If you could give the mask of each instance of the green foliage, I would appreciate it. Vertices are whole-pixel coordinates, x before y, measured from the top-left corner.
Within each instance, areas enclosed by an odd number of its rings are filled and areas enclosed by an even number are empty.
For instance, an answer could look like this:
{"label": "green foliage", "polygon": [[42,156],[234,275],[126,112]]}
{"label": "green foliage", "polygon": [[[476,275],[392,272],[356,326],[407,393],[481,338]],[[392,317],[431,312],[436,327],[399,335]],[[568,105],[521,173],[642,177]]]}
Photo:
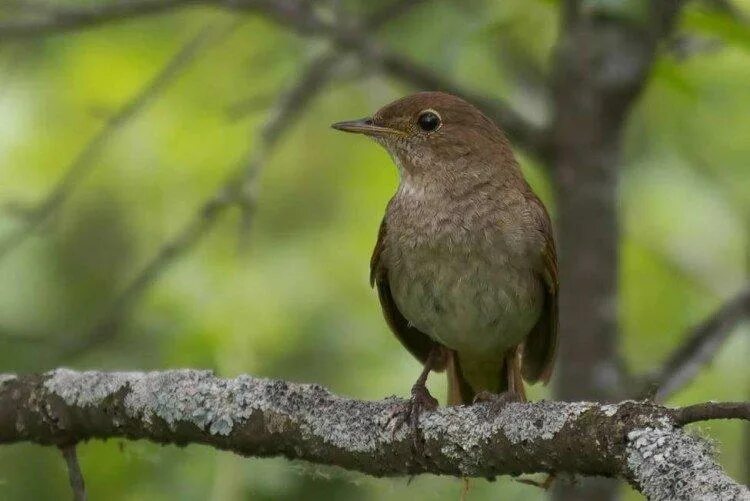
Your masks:
{"label": "green foliage", "polygon": [[684,25],[687,30],[717,38],[723,42],[740,48],[745,51],[750,51],[750,24],[729,12],[711,11],[695,9],[691,9],[686,12],[684,19]]}

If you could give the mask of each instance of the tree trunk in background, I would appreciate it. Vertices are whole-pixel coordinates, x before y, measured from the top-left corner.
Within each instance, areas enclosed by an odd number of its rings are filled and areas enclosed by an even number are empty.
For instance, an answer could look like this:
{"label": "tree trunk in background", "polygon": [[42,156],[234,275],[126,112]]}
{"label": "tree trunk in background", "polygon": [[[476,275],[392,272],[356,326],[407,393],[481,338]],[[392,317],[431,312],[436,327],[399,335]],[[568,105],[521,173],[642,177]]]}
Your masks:
{"label": "tree trunk in background", "polygon": [[[554,390],[556,398],[563,400],[614,400],[617,386],[617,329],[619,224],[617,211],[618,189],[619,129],[604,129],[603,120],[609,121],[602,104],[589,88],[591,83],[587,76],[589,62],[587,54],[570,54],[571,65],[563,68],[558,77],[556,93],[557,118],[555,124],[555,184],[557,191],[557,220],[561,290],[560,303],[560,349]],[[555,498],[559,500],[603,500],[616,498],[618,482],[607,479],[581,479],[579,483],[556,482]]]}
{"label": "tree trunk in background", "polygon": [[[626,24],[612,16],[581,8],[578,2],[569,1],[563,8],[561,33],[555,55],[554,93],[555,103],[554,140],[552,155],[557,194],[557,220],[561,292],[560,301],[560,350],[554,390],[556,399],[612,401],[623,397],[618,349],[619,198],[618,185],[622,132],[628,112],[647,79],[659,36],[667,18],[662,17],[664,4],[655,10],[653,19],[640,26]],[[554,497],[558,500],[605,500],[617,498],[618,482],[604,479],[583,479],[576,486],[562,480],[555,485]]]}
{"label": "tree trunk in background", "polygon": [[[740,478],[746,485],[750,485],[750,425],[745,425],[743,428],[743,445],[745,462],[744,460],[744,479]],[[747,224],[746,237],[745,264],[746,278],[750,281],[750,212],[748,212],[746,219]],[[746,398],[750,401],[750,378],[745,382],[746,388]],[[747,354],[749,360],[750,358],[750,347],[748,347],[748,352]]]}

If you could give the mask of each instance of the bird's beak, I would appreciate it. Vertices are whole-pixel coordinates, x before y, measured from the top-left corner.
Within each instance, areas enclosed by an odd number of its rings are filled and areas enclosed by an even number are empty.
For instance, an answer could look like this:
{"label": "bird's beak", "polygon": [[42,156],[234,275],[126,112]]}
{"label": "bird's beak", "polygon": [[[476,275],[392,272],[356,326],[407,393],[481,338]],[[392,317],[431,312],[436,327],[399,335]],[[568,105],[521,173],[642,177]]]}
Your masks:
{"label": "bird's beak", "polygon": [[404,135],[402,132],[391,128],[374,125],[373,121],[371,117],[367,117],[362,119],[339,122],[332,124],[331,127],[337,130],[347,132],[364,134],[370,136],[397,135]]}

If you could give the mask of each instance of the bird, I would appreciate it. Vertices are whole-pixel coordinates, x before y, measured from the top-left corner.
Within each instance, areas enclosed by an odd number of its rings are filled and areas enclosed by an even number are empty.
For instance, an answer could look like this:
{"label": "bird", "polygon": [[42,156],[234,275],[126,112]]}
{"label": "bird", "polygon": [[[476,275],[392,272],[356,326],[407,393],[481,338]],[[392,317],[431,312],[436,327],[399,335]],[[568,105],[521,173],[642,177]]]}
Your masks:
{"label": "bird", "polygon": [[425,387],[429,373],[446,371],[448,383],[447,405],[469,405],[479,401],[509,402],[526,400],[524,383],[548,382],[552,373],[558,339],[558,283],[557,260],[553,230],[548,210],[526,181],[503,129],[476,107],[461,98],[447,93],[432,91],[408,95],[385,106],[369,117],[332,124],[336,130],[365,135],[386,148],[399,172],[399,185],[387,205],[370,263],[370,282],[377,292],[387,325],[407,350],[424,366],[411,390],[408,413],[415,420],[423,410],[434,410],[439,404]]}

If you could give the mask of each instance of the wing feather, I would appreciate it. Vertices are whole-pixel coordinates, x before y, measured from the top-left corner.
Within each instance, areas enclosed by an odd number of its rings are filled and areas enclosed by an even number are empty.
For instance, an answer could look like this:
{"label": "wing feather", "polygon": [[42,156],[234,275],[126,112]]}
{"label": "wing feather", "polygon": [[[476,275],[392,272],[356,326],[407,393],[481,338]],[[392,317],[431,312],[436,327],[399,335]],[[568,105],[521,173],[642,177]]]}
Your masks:
{"label": "wing feather", "polygon": [[407,350],[421,362],[425,363],[432,349],[440,345],[409,323],[399,310],[392,295],[388,277],[388,272],[383,255],[387,226],[385,217],[380,226],[377,242],[371,260],[371,269],[370,280],[371,286],[376,287],[385,319],[391,330]]}
{"label": "wing feather", "polygon": [[531,383],[539,381],[548,383],[553,370],[558,341],[558,293],[559,287],[557,257],[552,228],[548,214],[543,204],[533,194],[530,200],[538,215],[538,226],[543,235],[544,244],[541,250],[541,258],[542,268],[539,273],[539,278],[542,282],[545,290],[543,309],[539,319],[525,340],[522,358],[522,371],[524,379]]}

